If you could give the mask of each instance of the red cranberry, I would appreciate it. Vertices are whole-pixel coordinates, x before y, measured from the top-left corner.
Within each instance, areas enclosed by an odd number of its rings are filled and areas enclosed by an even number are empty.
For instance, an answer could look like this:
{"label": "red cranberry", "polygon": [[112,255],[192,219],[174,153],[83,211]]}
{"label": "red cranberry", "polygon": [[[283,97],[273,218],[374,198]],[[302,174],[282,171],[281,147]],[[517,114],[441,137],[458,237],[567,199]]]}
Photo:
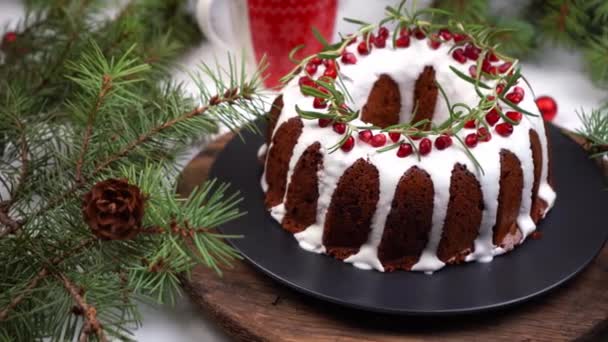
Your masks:
{"label": "red cranberry", "polygon": [[439,34],[443,40],[447,41],[452,39],[453,36],[451,32],[447,29],[441,29],[440,31],[439,29]]}
{"label": "red cranberry", "polygon": [[419,151],[421,155],[428,155],[431,151],[432,147],[432,143],[430,139],[426,138],[424,138],[420,141],[419,146]]}
{"label": "red cranberry", "polygon": [[339,123],[333,123],[333,129],[336,133],[340,134],[344,134],[346,130],[346,124],[337,122]]}
{"label": "red cranberry", "polygon": [[354,138],[351,136],[349,136],[344,142],[340,148],[345,152],[349,152],[350,151],[354,148],[355,142]]}
{"label": "red cranberry", "polygon": [[357,51],[362,55],[367,55],[370,53],[371,47],[372,46],[368,45],[366,41],[363,41],[359,43],[357,47]]}
{"label": "red cranberry", "polygon": [[504,137],[507,137],[511,135],[513,131],[513,127],[510,123],[504,122],[497,125],[496,125],[495,129],[498,134]]}
{"label": "red cranberry", "polygon": [[478,140],[482,142],[486,142],[491,140],[491,133],[484,127],[480,127],[477,132]]}
{"label": "red cranberry", "polygon": [[408,156],[412,154],[413,150],[413,148],[411,144],[407,143],[401,143],[397,151],[397,156],[401,158],[407,157]]}
{"label": "red cranberry", "polygon": [[500,119],[500,115],[496,109],[494,108],[488,112],[485,117],[486,121],[490,126],[494,126],[499,120]]}
{"label": "red cranberry", "polygon": [[491,62],[495,62],[499,61],[498,57],[492,52],[490,52],[486,55],[486,59]]}
{"label": "red cranberry", "polygon": [[379,133],[375,135],[374,135],[371,140],[371,145],[374,147],[380,147],[385,145],[386,141],[387,140],[385,135],[383,133]]}
{"label": "red cranberry", "polygon": [[356,64],[357,60],[357,59],[354,53],[349,52],[345,52],[342,56],[341,61],[345,64]]}
{"label": "red cranberry", "polygon": [[319,98],[315,98],[313,101],[313,107],[317,109],[322,109],[327,107],[327,103],[325,99]]}
{"label": "red cranberry", "polygon": [[367,32],[362,35],[362,37],[363,41],[367,41],[371,44],[375,44],[374,43],[375,38],[376,38],[374,34]]}
{"label": "red cranberry", "polygon": [[466,122],[465,121],[464,127],[468,129],[472,129],[476,128],[476,125],[475,120],[470,120]]}
{"label": "red cranberry", "polygon": [[324,72],[323,75],[324,76],[331,77],[329,78],[335,79],[337,76],[338,75],[337,70],[334,66],[334,68],[327,67]]}
{"label": "red cranberry", "polygon": [[552,121],[555,117],[557,113],[558,109],[557,103],[552,97],[548,96],[539,96],[535,101],[545,121]]}
{"label": "red cranberry", "polygon": [[477,76],[477,69],[476,65],[471,65],[468,70],[469,71],[469,75],[474,78],[478,77]]}
{"label": "red cranberry", "polygon": [[326,68],[335,68],[336,66],[336,64],[334,60],[332,59],[325,59],[324,58],[323,63]]}
{"label": "red cranberry", "polygon": [[374,45],[379,48],[384,48],[386,45],[386,38],[378,37],[374,40]]}
{"label": "red cranberry", "polygon": [[[509,101],[515,104],[516,104],[520,103],[523,99],[524,95],[521,93],[515,92],[515,89],[514,91],[506,95],[505,98]],[[520,87],[516,87],[514,88],[518,88]]]}
{"label": "red cranberry", "polygon": [[314,57],[310,60],[310,64],[311,63],[318,66],[318,65],[322,64],[323,60],[319,57]]}
{"label": "red cranberry", "polygon": [[490,73],[490,71],[492,67],[491,63],[487,60],[485,58],[482,62],[482,71],[486,73]]}
{"label": "red cranberry", "polygon": [[525,93],[523,88],[518,86],[515,86],[512,91],[516,93],[521,95],[523,97]]}
{"label": "red cranberry", "polygon": [[306,64],[305,71],[308,75],[314,75],[317,71],[317,65],[310,62]]}
{"label": "red cranberry", "polygon": [[504,84],[499,84],[496,86],[496,90],[497,94],[502,94],[504,90],[505,86]]}
{"label": "red cranberry", "polygon": [[399,140],[401,136],[401,133],[399,132],[389,132],[388,134],[390,139],[394,142],[400,141]]}
{"label": "red cranberry", "polygon": [[408,27],[402,27],[400,30],[400,36],[410,36],[410,31]]}
{"label": "red cranberry", "polygon": [[472,44],[466,44],[464,52],[466,57],[474,61],[478,59],[481,51],[481,49],[477,47]]}
{"label": "red cranberry", "polygon": [[322,118],[318,119],[318,125],[321,127],[328,127],[331,122],[331,120],[329,119]]}
{"label": "red cranberry", "polygon": [[455,33],[452,34],[455,42],[458,43],[467,39],[467,36],[463,34]]}
{"label": "red cranberry", "polygon": [[474,148],[476,145],[477,147],[478,139],[478,135],[475,133],[470,133],[472,134],[468,134],[465,138],[465,144],[470,148]]}
{"label": "red cranberry", "polygon": [[389,30],[385,27],[383,26],[378,29],[378,35],[376,36],[383,38],[383,39],[387,39],[389,36]]}
{"label": "red cranberry", "polygon": [[3,37],[3,42],[6,43],[13,43],[17,41],[18,36],[16,32],[11,31],[6,33],[5,33]]}
{"label": "red cranberry", "polygon": [[436,34],[433,34],[428,41],[428,44],[430,48],[435,50],[439,48],[441,44],[441,42]]}
{"label": "red cranberry", "polygon": [[447,148],[452,145],[452,140],[450,136],[443,134],[444,135],[440,135],[435,141],[435,147],[440,150],[443,150]]}
{"label": "red cranberry", "polygon": [[462,64],[466,63],[467,59],[467,58],[464,54],[464,50],[460,48],[453,50],[452,56],[453,58]]}
{"label": "red cranberry", "polygon": [[300,87],[303,86],[315,87],[315,83],[311,78],[307,76],[302,76],[304,77],[300,77],[298,81]]}
{"label": "red cranberry", "polygon": [[522,117],[522,113],[515,111],[510,111],[505,114],[508,118],[517,123],[519,123],[521,120],[523,116]]}
{"label": "red cranberry", "polygon": [[402,35],[396,39],[396,46],[399,47],[404,48],[409,47],[410,43],[410,39],[409,35]]}
{"label": "red cranberry", "polygon": [[499,72],[497,72],[497,68],[490,63],[487,59],[484,59],[482,62],[482,71],[489,74],[494,75],[495,75]]}
{"label": "red cranberry", "polygon": [[369,130],[363,130],[358,133],[359,139],[363,141],[364,142],[369,143],[371,140],[373,136],[372,132]]}
{"label": "red cranberry", "polygon": [[501,73],[505,73],[511,68],[512,64],[513,63],[507,62],[504,63],[498,66],[498,71]]}
{"label": "red cranberry", "polygon": [[421,40],[425,38],[426,36],[425,32],[421,29],[417,27],[413,31],[414,36],[419,40]]}

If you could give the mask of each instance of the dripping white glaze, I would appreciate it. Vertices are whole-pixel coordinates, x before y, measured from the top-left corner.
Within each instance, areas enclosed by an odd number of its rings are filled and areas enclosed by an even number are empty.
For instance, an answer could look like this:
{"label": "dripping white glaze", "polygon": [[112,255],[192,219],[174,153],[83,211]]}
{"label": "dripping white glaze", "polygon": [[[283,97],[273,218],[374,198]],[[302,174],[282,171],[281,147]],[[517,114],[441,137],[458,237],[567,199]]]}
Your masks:
{"label": "dripping white glaze", "polygon": [[[316,142],[321,144],[320,152],[323,156],[323,167],[318,171],[319,193],[316,222],[301,232],[294,234],[301,247],[312,252],[323,253],[325,249],[322,240],[325,218],[334,191],[342,174],[358,159],[367,160],[378,169],[380,176],[380,197],[373,217],[369,236],[358,252],[345,260],[360,268],[385,271],[377,256],[377,251],[397,185],[403,174],[414,165],[428,173],[434,186],[433,221],[428,243],[418,261],[411,269],[431,273],[443,267],[444,263],[438,259],[436,251],[441,238],[448,205],[451,174],[455,164],[460,163],[477,176],[483,195],[484,207],[478,236],[474,243],[474,251],[466,256],[466,261],[489,262],[496,255],[506,252],[536,229],[530,215],[534,171],[528,134],[530,128],[535,129],[541,143],[543,159],[539,195],[548,205],[547,211],[551,208],[555,199],[555,193],[548,182],[548,152],[543,123],[540,117],[525,116],[509,138],[502,137],[492,130],[492,140],[470,150],[481,164],[484,172],[477,168],[461,146],[455,140],[453,146],[443,151],[435,149],[419,161],[416,157],[398,158],[394,152],[378,153],[376,149],[356,139],[355,149],[347,153],[338,150],[330,154],[327,150],[339,141],[341,136],[328,127],[320,128],[315,120],[303,120],[303,130],[294,148],[289,164],[286,189],[289,187],[295,166],[307,147]],[[457,76],[449,69],[451,65],[466,74],[473,61],[462,65],[451,58],[449,51],[451,44],[445,43],[437,50],[430,49],[426,40],[412,39],[410,47],[393,49],[389,40],[385,49],[373,49],[371,55],[361,56],[356,51],[356,43],[346,49],[356,54],[358,60],[355,65],[339,64],[344,84],[349,91],[354,102],[348,104],[357,110],[364,105],[374,84],[380,75],[386,74],[398,84],[401,96],[401,121],[410,121],[413,108],[413,91],[416,80],[426,65],[435,68],[435,77],[452,103],[461,102],[474,107],[478,101],[478,96],[471,85]],[[520,161],[523,173],[522,201],[517,221],[522,234],[507,237],[508,242],[504,248],[493,245],[493,232],[498,204],[500,172],[500,153],[503,149],[514,153]],[[296,104],[303,110],[313,110],[312,99],[301,94],[296,76],[283,90],[284,105],[273,134],[289,119],[298,116],[295,110]],[[442,123],[448,116],[447,105],[440,96],[437,101],[433,121]],[[520,106],[530,112],[538,114],[530,88],[520,84],[527,92]],[[270,214],[281,223],[285,214],[284,197],[282,203],[272,208]],[[474,130],[464,129],[458,134],[462,139]],[[264,171],[261,182],[263,190],[267,190],[266,176]],[[358,119],[351,123],[359,126],[365,124]],[[325,70],[321,65],[317,71],[317,77]],[[272,143],[266,150],[272,150]]]}

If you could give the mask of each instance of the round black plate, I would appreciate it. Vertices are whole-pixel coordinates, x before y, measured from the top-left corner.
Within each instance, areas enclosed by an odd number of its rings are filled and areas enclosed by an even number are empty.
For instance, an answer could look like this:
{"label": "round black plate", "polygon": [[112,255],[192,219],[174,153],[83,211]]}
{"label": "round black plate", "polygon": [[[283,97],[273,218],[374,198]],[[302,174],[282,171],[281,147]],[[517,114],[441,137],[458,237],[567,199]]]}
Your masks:
{"label": "round black plate", "polygon": [[386,313],[428,315],[466,313],[498,308],[524,301],[553,289],[581,271],[598,253],[608,237],[605,213],[608,207],[608,194],[605,190],[606,185],[600,171],[581,148],[555,128],[550,126],[549,133],[552,145],[553,169],[558,197],[555,206],[539,227],[543,234],[540,240],[530,239],[510,253],[497,257],[490,263],[470,263],[447,267],[431,275],[415,272],[402,272],[385,273],[361,270],[325,255],[315,254],[301,249],[292,235],[281,228],[264,207],[260,181],[262,166],[257,159],[257,152],[263,141],[263,136],[243,132],[243,139],[233,139],[220,154],[211,171],[212,176],[231,184],[243,194],[242,207],[248,214],[219,228],[224,234],[242,234],[245,238],[232,240],[232,244],[258,269],[280,282],[306,294],[336,303],[361,309]]}

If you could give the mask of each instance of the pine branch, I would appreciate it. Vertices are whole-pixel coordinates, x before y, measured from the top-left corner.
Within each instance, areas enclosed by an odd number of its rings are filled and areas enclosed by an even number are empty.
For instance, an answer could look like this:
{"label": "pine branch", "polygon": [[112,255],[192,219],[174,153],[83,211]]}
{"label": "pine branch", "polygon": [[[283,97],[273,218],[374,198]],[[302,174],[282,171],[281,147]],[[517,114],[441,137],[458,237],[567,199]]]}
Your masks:
{"label": "pine branch", "polygon": [[6,228],[0,231],[0,239],[1,239],[10,234],[17,232],[22,226],[22,222],[19,222],[12,218],[8,214],[8,206],[4,205],[5,206],[0,207],[0,224],[4,225]]}
{"label": "pine branch", "polygon": [[84,316],[85,322],[79,337],[79,342],[85,342],[89,340],[89,335],[93,333],[98,337],[101,342],[106,342],[107,340],[101,324],[97,317],[97,309],[85,301],[76,285],[71,282],[65,275],[60,273],[57,277],[61,280],[65,288],[73,298],[77,305],[79,310],[82,314]]}
{"label": "pine branch", "polygon": [[94,123],[98,112],[105,98],[111,89],[112,87],[112,78],[108,75],[104,75],[101,88],[94,106],[88,116],[88,119],[84,137],[83,138],[82,149],[80,155],[76,164],[76,183],[79,183],[83,180],[81,179],[82,173],[82,166],[84,162],[84,158],[87,151],[89,145]]}
{"label": "pine branch", "polygon": [[224,97],[214,96],[208,105],[198,107],[189,112],[169,121],[163,123],[151,129],[147,132],[142,134],[135,140],[126,145],[117,153],[96,165],[92,175],[96,175],[118,160],[126,156],[139,146],[150,140],[151,138],[165,130],[185,121],[189,120],[197,116],[202,115],[212,107],[216,106],[243,98],[247,95],[238,94],[238,89],[234,89],[234,91],[226,92]]}
{"label": "pine branch", "polygon": [[589,141],[589,148],[591,151],[593,157],[599,157],[608,155],[608,113],[606,110],[596,109],[588,113],[585,112],[577,113],[582,123],[582,128],[576,132]]}
{"label": "pine branch", "polygon": [[15,309],[27,296],[32,290],[36,288],[41,280],[47,277],[52,270],[61,263],[70,257],[81,252],[83,250],[94,243],[96,239],[88,239],[81,242],[76,246],[70,249],[67,249],[62,255],[55,258],[51,261],[49,265],[45,266],[38,271],[35,277],[30,280],[24,290],[20,292],[18,296],[14,297],[9,304],[0,311],[0,322],[7,320],[11,310]]}
{"label": "pine branch", "polygon": [[0,322],[7,320],[9,315],[10,311],[14,310],[26,297],[29,293],[37,287],[39,282],[47,276],[49,272],[47,268],[43,268],[37,273],[35,277],[31,279],[31,280],[23,291],[17,296],[13,298],[7,306],[0,311]]}
{"label": "pine branch", "polygon": [[[253,128],[248,122],[264,113],[265,104],[259,93],[261,71],[248,78],[230,55],[228,69],[203,64],[199,70],[212,80],[210,85],[196,75],[192,75],[200,90],[197,98],[189,97],[181,85],[170,82],[171,61],[196,37],[196,26],[179,9],[184,0],[132,0],[114,20],[96,16],[98,1],[90,0],[81,14],[82,0],[37,1],[39,6],[17,29],[17,41],[0,47],[7,57],[0,65],[0,114],[0,135],[4,152],[0,164],[0,184],[10,191],[0,204],[0,259],[6,261],[0,264],[0,337],[11,336],[19,340],[56,339],[129,339],[131,325],[140,320],[134,300],[151,297],[158,302],[173,302],[180,289],[179,276],[187,276],[195,265],[204,265],[221,274],[221,268],[241,257],[225,240],[238,237],[218,234],[214,227],[241,216],[238,192],[228,193],[228,185],[208,182],[187,198],[180,198],[175,191],[176,168],[173,162],[176,156],[194,140],[217,131],[221,123],[232,129]],[[123,183],[128,180],[128,193],[135,187],[141,189],[137,211],[128,213],[136,224],[124,241],[99,232],[105,228],[91,221],[98,219],[88,204],[103,206],[103,202],[87,201],[93,187],[113,179]],[[86,289],[86,296],[79,292],[79,288]]]}

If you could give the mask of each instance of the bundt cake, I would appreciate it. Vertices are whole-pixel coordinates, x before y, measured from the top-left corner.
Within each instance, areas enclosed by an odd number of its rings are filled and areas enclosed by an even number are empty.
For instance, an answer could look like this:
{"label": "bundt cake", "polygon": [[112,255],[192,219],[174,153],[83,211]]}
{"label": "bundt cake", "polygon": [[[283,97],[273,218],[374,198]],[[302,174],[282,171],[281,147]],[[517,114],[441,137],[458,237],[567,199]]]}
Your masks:
{"label": "bundt cake", "polygon": [[361,268],[383,271],[410,270],[433,272],[446,265],[476,260],[486,262],[522,243],[537,227],[554,203],[555,193],[551,185],[549,149],[544,123],[535,104],[532,91],[521,77],[516,61],[499,54],[459,26],[437,29],[411,24],[391,32],[383,26],[346,37],[335,49],[304,58],[270,108],[266,144],[260,149],[266,163],[261,181],[270,214],[307,250],[330,255]]}

